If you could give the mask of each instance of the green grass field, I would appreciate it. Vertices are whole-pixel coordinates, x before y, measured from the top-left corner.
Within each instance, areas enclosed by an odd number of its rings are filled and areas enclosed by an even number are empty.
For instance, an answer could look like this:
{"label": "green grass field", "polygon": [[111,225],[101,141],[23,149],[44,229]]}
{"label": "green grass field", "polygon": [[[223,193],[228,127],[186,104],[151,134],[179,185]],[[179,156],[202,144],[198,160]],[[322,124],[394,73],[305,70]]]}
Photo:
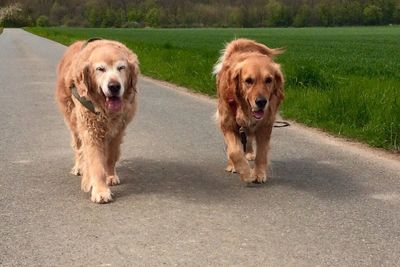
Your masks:
{"label": "green grass field", "polygon": [[250,38],[266,44],[271,47],[283,47],[288,50],[276,59],[282,65],[286,79],[286,97],[281,113],[285,117],[311,126],[320,128],[337,135],[362,141],[374,146],[400,152],[400,27],[351,27],[347,28],[295,28],[251,29],[93,29],[71,28],[27,28],[31,32],[52,39],[67,45],[78,39],[87,39],[94,36],[118,40],[124,43],[138,54],[143,74],[184,86],[215,97],[215,81],[211,75],[212,67],[225,43],[235,38],[242,37]]}

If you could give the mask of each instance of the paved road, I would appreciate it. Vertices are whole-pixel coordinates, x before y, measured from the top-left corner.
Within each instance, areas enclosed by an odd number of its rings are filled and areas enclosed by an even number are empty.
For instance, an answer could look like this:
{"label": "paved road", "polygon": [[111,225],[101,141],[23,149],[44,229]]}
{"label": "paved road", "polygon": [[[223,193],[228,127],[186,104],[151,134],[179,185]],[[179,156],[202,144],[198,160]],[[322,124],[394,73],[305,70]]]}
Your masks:
{"label": "paved road", "polygon": [[79,178],[69,175],[73,157],[69,144],[70,136],[56,107],[53,95],[56,65],[66,47],[22,31],[6,29],[0,37],[0,238],[0,266],[157,266],[161,265],[200,266],[214,265],[247,266],[400,266],[400,161],[340,142],[297,126],[275,130],[272,142],[272,178],[265,186],[247,187],[235,176],[224,172],[225,162],[222,139],[211,118],[216,106],[213,101],[175,90],[147,80],[140,80],[140,109],[134,122],[130,125],[124,142],[122,160],[118,168],[123,183],[115,188],[116,201],[105,206],[90,203],[88,194],[81,192]]}

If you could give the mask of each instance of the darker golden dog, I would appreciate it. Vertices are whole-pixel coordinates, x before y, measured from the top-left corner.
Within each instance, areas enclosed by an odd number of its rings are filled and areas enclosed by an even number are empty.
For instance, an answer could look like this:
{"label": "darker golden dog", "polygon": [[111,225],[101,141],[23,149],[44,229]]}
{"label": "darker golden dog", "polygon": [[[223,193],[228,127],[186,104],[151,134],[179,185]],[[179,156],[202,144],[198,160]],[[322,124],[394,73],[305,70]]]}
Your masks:
{"label": "darker golden dog", "polygon": [[[227,171],[238,172],[243,181],[261,183],[265,182],[267,178],[266,170],[268,161],[267,156],[272,129],[279,106],[284,97],[284,79],[279,65],[273,61],[273,56],[281,53],[282,49],[272,49],[254,41],[245,39],[239,39],[228,43],[214,69],[217,80],[218,103],[217,118],[219,125],[224,137],[227,148],[228,162]],[[242,148],[243,133],[247,135],[247,144]],[[255,160],[255,166],[252,170],[247,160]],[[254,155],[252,144],[255,138],[256,151]]]}
{"label": "darker golden dog", "polygon": [[139,70],[137,56],[121,43],[113,41],[96,39],[89,42],[77,41],[68,48],[59,64],[56,93],[56,99],[67,124],[71,130],[72,138],[72,144],[75,154],[75,164],[72,170],[73,175],[82,175],[81,189],[87,192],[91,190],[91,201],[98,203],[105,203],[112,200],[112,195],[109,186],[121,183],[116,173],[115,166],[120,154],[120,145],[127,125],[133,118],[136,108],[136,87]]}

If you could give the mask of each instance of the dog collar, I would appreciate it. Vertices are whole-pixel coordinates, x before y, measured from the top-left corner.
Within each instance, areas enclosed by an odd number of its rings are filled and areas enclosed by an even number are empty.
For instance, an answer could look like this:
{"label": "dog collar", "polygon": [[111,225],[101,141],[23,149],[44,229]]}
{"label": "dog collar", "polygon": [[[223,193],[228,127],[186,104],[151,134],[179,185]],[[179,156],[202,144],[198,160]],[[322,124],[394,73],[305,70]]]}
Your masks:
{"label": "dog collar", "polygon": [[[85,97],[81,97],[78,92],[76,87],[73,83],[70,87],[72,95],[85,107],[90,111],[95,114],[99,116],[100,112],[96,112],[93,104],[89,99],[88,101]],[[88,40],[82,45],[81,49],[83,49],[90,43],[98,40],[102,40],[102,38],[95,37]]]}
{"label": "dog collar", "polygon": [[96,111],[93,103],[89,100],[84,97],[81,97],[78,92],[76,87],[75,84],[72,84],[70,87],[72,95],[86,108],[93,113],[97,115],[98,115],[101,113]]}
{"label": "dog collar", "polygon": [[81,49],[85,48],[89,43],[100,40],[104,40],[103,39],[98,37],[94,37],[89,39],[82,45]]}

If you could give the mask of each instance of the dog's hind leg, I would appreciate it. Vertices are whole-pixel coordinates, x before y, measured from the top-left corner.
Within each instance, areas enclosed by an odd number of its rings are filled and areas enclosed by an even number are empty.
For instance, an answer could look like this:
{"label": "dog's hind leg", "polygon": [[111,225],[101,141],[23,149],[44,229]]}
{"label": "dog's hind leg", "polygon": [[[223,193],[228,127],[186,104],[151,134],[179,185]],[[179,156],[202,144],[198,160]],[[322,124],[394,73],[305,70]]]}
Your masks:
{"label": "dog's hind leg", "polygon": [[80,139],[77,133],[72,133],[72,147],[74,151],[75,155],[75,162],[73,168],[71,169],[71,173],[74,175],[78,176],[82,175],[82,147],[81,149],[82,144]]}

